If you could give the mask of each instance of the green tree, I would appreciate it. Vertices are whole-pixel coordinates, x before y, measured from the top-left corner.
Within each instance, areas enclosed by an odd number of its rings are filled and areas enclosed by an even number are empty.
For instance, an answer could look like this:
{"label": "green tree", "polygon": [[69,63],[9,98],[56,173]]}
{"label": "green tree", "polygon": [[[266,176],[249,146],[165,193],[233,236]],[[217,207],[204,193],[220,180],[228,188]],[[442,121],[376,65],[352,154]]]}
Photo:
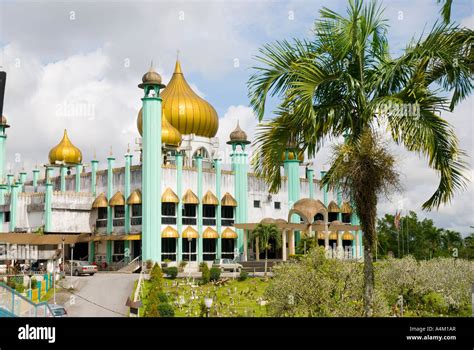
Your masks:
{"label": "green tree", "polygon": [[[250,239],[253,240],[258,238],[258,244],[260,250],[265,252],[265,263],[264,276],[267,277],[268,255],[268,250],[273,248],[277,249],[281,247],[282,242],[282,238],[281,233],[278,228],[275,224],[258,224],[254,230],[251,233]],[[272,240],[274,245],[272,247]]]}
{"label": "green tree", "polygon": [[[393,141],[427,158],[429,166],[439,173],[439,187],[423,205],[424,209],[429,210],[451,200],[456,191],[464,188],[466,183],[464,153],[459,147],[456,135],[450,124],[439,115],[441,111],[453,110],[457,104],[470,95],[473,86],[471,76],[473,31],[455,24],[437,23],[426,36],[411,41],[399,57],[392,57],[389,52],[386,21],[382,16],[383,10],[374,2],[364,5],[363,1],[352,0],[345,16],[326,8],[320,11],[320,19],[315,22],[313,39],[309,40],[282,41],[265,45],[257,58],[260,64],[250,78],[248,84],[251,104],[260,121],[264,118],[267,96],[279,99],[275,118],[264,123],[257,133],[253,164],[256,174],[266,179],[272,192],[281,186],[281,155],[290,139],[311,158],[327,139],[346,135],[347,147],[356,147],[362,136],[380,125],[384,125]],[[362,213],[355,198],[351,198],[354,202],[363,228],[375,228],[375,208],[370,210],[370,215]],[[367,316],[371,315],[371,298],[365,299]],[[376,192],[369,182],[367,190],[373,199]],[[332,182],[330,169],[324,182]],[[372,289],[369,285],[373,281],[367,280],[365,288]]]}

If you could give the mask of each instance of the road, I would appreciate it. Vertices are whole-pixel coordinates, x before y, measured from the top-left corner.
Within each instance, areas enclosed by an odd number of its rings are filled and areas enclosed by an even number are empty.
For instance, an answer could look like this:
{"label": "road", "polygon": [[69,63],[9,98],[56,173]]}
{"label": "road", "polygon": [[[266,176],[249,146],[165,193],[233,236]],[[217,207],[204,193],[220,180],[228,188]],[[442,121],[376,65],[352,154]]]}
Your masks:
{"label": "road", "polygon": [[139,278],[139,274],[107,273],[97,273],[93,276],[78,276],[68,277],[60,283],[66,288],[73,287],[72,293],[66,292],[58,293],[56,297],[57,303],[64,305],[68,313],[68,317],[128,317],[128,309],[125,305],[127,298],[131,295],[135,281]]}

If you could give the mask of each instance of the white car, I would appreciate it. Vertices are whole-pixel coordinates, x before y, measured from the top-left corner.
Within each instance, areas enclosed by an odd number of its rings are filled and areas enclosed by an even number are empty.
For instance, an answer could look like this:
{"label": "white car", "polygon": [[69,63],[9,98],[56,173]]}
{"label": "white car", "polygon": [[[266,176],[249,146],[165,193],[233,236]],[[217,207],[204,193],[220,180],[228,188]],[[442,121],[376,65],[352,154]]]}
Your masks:
{"label": "white car", "polygon": [[226,271],[224,270],[240,272],[243,267],[243,266],[234,260],[230,259],[218,259],[214,261],[213,266],[213,267],[217,267],[221,269],[221,271]]}

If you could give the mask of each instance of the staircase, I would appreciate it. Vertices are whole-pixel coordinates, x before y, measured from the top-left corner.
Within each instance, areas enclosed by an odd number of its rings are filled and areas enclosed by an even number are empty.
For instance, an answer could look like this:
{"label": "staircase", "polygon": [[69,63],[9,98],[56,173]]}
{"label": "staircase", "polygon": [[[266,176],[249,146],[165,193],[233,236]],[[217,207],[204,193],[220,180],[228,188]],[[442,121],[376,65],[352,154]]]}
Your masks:
{"label": "staircase", "polygon": [[8,286],[4,283],[0,281],[0,317],[52,317],[53,314],[49,306],[46,302],[35,303]]}
{"label": "staircase", "polygon": [[140,256],[138,256],[129,263],[126,265],[117,270],[117,272],[124,273],[131,273],[138,272],[141,268],[141,263]]}
{"label": "staircase", "polygon": [[[257,272],[264,272],[265,270],[265,263],[264,259],[259,261],[251,261],[241,262],[239,263],[243,266],[243,270],[244,270],[250,273]],[[268,260],[267,265],[267,272],[271,271],[271,270],[275,263],[280,262],[276,260]]]}

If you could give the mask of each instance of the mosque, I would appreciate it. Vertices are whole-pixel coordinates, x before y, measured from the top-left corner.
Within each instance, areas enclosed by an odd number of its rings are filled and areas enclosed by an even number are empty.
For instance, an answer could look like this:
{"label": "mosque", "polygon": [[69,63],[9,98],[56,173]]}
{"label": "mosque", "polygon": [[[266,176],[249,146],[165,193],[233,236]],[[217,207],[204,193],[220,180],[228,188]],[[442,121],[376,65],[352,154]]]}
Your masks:
{"label": "mosque", "polygon": [[[222,161],[217,156],[220,139],[215,137],[219,126],[219,117],[213,106],[195,93],[187,82],[178,59],[171,79],[165,87],[160,75],[151,68],[143,77],[139,86],[143,91],[142,106],[137,117],[137,128],[140,135],[140,159],[135,159],[129,151],[124,155],[125,167],[114,167],[115,158],[111,153],[105,162],[95,159],[85,162],[80,149],[70,139],[66,130],[60,142],[52,148],[43,170],[33,168],[30,180],[26,171],[16,174],[4,173],[8,122],[3,116],[0,123],[0,178],[5,179],[0,186],[0,245],[16,248],[17,260],[36,260],[44,262],[51,271],[55,262],[65,259],[88,260],[102,268],[120,268],[132,262],[149,260],[177,264],[183,261],[196,268],[199,262],[225,258],[247,261],[258,260],[264,256],[249,234],[258,223],[274,223],[282,233],[282,248],[272,245],[269,255],[270,259],[286,260],[295,253],[299,241],[304,237],[312,237],[325,247],[329,256],[342,259],[362,259],[362,235],[358,219],[340,193],[330,193],[320,186],[309,164],[304,164],[303,153],[289,143],[282,157],[283,177],[279,193],[270,193],[264,180],[251,172],[245,147],[252,142],[238,124],[225,141],[231,151],[231,170],[222,169]],[[25,247],[36,247],[35,256],[20,256]],[[306,166],[304,178],[299,176],[301,166]],[[13,257],[0,255],[0,263]]]}

